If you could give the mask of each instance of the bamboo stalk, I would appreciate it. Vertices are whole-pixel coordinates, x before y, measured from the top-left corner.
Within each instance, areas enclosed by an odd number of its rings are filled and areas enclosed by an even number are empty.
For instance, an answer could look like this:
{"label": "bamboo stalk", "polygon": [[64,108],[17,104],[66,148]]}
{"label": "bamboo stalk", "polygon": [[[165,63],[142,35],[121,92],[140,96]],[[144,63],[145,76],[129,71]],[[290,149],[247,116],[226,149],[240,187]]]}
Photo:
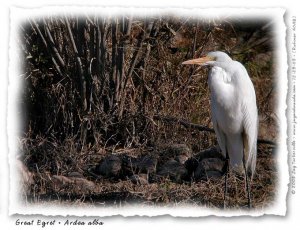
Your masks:
{"label": "bamboo stalk", "polygon": [[48,25],[45,20],[46,19],[43,19],[45,28],[45,31],[50,42],[50,46],[54,53],[60,65],[60,66],[65,67],[65,65],[64,61],[58,51],[55,45],[54,39],[53,38],[50,32]]}
{"label": "bamboo stalk", "polygon": [[112,72],[110,81],[110,85],[111,89],[109,90],[113,93],[111,98],[113,105],[110,106],[111,108],[116,106],[116,101],[118,97],[119,83],[119,81],[117,75],[117,71],[118,47],[117,32],[118,34],[118,19],[114,19],[116,20],[112,23],[111,31],[112,35]]}
{"label": "bamboo stalk", "polygon": [[70,39],[74,53],[75,53],[77,63],[79,70],[79,75],[81,86],[81,95],[82,107],[85,112],[87,108],[86,91],[86,80],[84,76],[81,59],[80,59],[77,47],[75,43],[75,42],[71,29],[70,24],[67,17],[65,17],[66,23],[67,28]]}
{"label": "bamboo stalk", "polygon": [[[43,43],[45,47],[48,51],[51,56],[51,59],[57,72],[58,72],[60,76],[63,76],[63,74],[61,70],[61,68],[55,59],[55,57],[53,57],[52,53],[44,36],[39,28],[39,26],[33,19],[32,21],[33,25],[32,25],[33,29],[37,31],[38,34],[42,40]],[[63,65],[62,67],[64,67]],[[34,28],[33,26],[34,25]]]}

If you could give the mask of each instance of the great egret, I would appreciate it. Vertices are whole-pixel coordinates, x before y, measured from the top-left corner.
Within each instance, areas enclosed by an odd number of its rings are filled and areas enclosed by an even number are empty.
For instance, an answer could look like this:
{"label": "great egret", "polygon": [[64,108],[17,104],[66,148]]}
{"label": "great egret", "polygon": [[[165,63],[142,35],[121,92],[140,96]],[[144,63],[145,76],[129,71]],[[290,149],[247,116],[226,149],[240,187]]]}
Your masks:
{"label": "great egret", "polygon": [[251,202],[249,181],[249,177],[252,180],[256,165],[257,145],[258,121],[258,115],[256,101],[256,97],[254,87],[244,66],[240,63],[231,59],[226,53],[218,51],[210,52],[204,57],[183,62],[182,64],[192,64],[211,67],[208,76],[208,83],[210,90],[211,110],[213,126],[223,155],[226,159],[226,170],[224,196],[224,207],[226,203],[227,187],[227,180],[229,168],[229,162],[233,170],[239,174],[245,173],[247,194],[248,196],[248,207],[251,208]]}

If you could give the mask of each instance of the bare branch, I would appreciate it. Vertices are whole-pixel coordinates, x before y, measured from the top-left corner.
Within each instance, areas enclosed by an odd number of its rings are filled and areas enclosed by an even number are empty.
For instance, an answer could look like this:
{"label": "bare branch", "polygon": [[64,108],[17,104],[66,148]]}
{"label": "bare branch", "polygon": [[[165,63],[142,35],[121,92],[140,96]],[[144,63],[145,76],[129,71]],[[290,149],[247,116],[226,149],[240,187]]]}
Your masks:
{"label": "bare branch", "polygon": [[[200,131],[206,131],[211,133],[215,133],[214,129],[208,127],[193,123],[191,123],[185,120],[180,119],[173,117],[168,117],[159,115],[155,115],[154,114],[153,119],[159,120],[170,123],[176,123],[181,125],[185,127],[186,128],[192,129],[196,129]],[[264,144],[276,146],[277,144],[273,141],[265,139],[258,139],[257,142],[257,144]]]}

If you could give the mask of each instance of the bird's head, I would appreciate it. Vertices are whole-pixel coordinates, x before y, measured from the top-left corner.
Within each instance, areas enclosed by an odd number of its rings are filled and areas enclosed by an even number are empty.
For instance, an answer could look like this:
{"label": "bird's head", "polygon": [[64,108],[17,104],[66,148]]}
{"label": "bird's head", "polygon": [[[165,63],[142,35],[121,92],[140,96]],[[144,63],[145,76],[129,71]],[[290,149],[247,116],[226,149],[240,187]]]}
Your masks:
{"label": "bird's head", "polygon": [[216,65],[216,63],[232,61],[232,60],[226,53],[219,51],[212,51],[214,52],[210,52],[205,56],[200,58],[188,60],[183,62],[182,64],[191,64],[204,66],[208,65],[212,66]]}

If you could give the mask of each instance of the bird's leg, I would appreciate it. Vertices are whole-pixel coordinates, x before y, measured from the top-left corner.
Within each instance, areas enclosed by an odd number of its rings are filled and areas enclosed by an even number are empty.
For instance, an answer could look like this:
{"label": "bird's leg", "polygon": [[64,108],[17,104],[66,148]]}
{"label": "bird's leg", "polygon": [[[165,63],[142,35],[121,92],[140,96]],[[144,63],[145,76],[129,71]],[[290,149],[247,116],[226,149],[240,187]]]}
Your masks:
{"label": "bird's leg", "polygon": [[248,208],[251,209],[252,208],[251,199],[251,195],[249,181],[248,174],[246,171],[246,185],[248,200]]}
{"label": "bird's leg", "polygon": [[226,151],[226,156],[224,168],[225,168],[225,178],[224,193],[224,210],[226,206],[226,204],[227,191],[228,189],[227,182],[229,171],[229,158],[227,148]]}
{"label": "bird's leg", "polygon": [[245,174],[246,189],[248,201],[248,208],[251,209],[251,197],[250,188],[248,175],[246,167],[244,153],[243,155],[243,163]]}

